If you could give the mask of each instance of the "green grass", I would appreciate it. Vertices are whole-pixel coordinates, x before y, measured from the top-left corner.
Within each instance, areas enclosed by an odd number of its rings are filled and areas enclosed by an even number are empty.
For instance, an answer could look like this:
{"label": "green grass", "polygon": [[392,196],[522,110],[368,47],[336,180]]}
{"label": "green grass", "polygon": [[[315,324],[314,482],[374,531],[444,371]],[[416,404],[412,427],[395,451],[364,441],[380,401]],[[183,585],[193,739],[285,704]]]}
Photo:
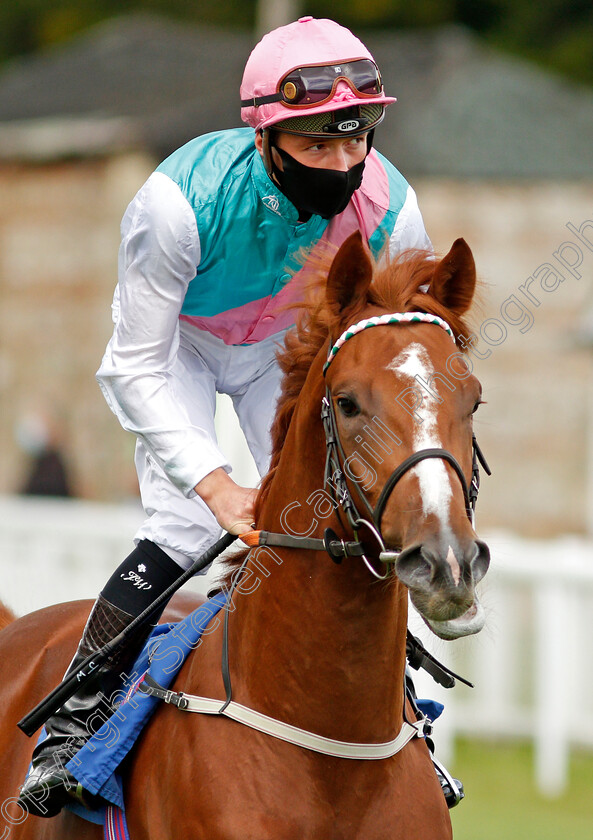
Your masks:
{"label": "green grass", "polygon": [[539,795],[535,786],[532,748],[524,744],[468,740],[459,740],[456,745],[455,760],[449,769],[464,782],[466,797],[451,813],[454,840],[593,840],[593,755],[589,753],[572,753],[570,765],[570,777],[567,791],[561,797],[550,799]]}

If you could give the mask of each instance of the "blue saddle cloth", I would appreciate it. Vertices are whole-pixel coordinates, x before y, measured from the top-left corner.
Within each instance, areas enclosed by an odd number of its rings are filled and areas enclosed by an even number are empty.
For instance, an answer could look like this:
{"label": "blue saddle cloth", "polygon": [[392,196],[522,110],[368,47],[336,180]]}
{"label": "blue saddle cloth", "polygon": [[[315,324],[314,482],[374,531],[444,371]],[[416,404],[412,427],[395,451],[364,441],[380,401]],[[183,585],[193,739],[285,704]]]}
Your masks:
{"label": "blue saddle cloth", "polygon": [[[190,650],[199,646],[205,629],[226,603],[226,594],[221,593],[206,602],[179,623],[157,626],[146,644],[125,685],[127,692],[125,700],[66,765],[71,774],[91,793],[101,796],[106,802],[123,809],[124,801],[121,780],[115,771],[133,747],[140,733],[154,712],[158,699],[137,691],[138,686],[147,672],[162,686],[168,687],[182,666]],[[98,812],[93,820],[90,812],[74,807],[76,813],[95,822],[104,822],[104,815]]]}

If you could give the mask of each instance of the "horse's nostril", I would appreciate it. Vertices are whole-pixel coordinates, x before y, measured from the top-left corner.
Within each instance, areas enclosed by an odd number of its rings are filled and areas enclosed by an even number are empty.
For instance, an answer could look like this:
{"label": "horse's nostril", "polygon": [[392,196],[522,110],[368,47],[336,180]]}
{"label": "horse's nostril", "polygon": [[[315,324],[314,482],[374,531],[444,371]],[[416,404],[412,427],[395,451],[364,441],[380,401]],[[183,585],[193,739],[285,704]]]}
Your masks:
{"label": "horse's nostril", "polygon": [[[395,567],[398,578],[409,588],[426,591],[437,586],[442,586],[448,582],[456,587],[464,581],[464,588],[471,588],[484,577],[489,567],[490,559],[488,547],[479,539],[467,545],[464,551],[458,548],[455,552],[449,547],[445,557],[444,551],[431,550],[427,544],[418,544],[403,550],[396,561]],[[455,560],[455,568],[451,561],[452,556]],[[456,578],[456,567],[458,574]]]}
{"label": "horse's nostril", "polygon": [[421,546],[416,546],[402,551],[395,565],[397,575],[401,582],[411,589],[423,589],[427,588],[431,581],[433,573],[433,565],[425,555]]}
{"label": "horse's nostril", "polygon": [[471,570],[474,584],[479,582],[485,575],[490,565],[490,553],[486,544],[480,540],[476,540],[475,544],[476,548],[476,552],[471,562]]}

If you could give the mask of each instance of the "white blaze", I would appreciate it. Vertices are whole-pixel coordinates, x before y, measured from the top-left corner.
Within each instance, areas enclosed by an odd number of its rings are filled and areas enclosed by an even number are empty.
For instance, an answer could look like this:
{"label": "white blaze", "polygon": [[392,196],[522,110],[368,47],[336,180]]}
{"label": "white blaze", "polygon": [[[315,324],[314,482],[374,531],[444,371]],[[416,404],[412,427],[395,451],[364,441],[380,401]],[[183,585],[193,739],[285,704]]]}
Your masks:
{"label": "white blaze", "polygon": [[[422,393],[423,399],[413,410],[419,419],[414,418],[415,425],[413,443],[414,451],[430,448],[442,448],[437,425],[437,400],[424,388],[419,385],[415,378],[418,374],[427,383],[435,371],[424,347],[417,343],[410,345],[390,362],[387,368],[410,380],[410,384]],[[423,460],[410,471],[418,477],[424,515],[432,514],[438,517],[443,529],[449,526],[449,509],[452,492],[451,484],[444,462],[437,458]]]}

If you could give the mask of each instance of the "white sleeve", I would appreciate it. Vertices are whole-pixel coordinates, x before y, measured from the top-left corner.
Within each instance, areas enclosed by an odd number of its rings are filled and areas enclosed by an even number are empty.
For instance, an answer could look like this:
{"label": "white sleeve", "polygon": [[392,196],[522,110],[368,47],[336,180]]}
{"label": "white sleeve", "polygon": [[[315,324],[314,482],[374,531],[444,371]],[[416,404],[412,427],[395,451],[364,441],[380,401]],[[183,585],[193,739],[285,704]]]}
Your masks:
{"label": "white sleeve", "polygon": [[404,250],[411,248],[416,249],[426,249],[432,251],[433,247],[426,231],[415,193],[412,187],[408,186],[405,202],[397,218],[395,226],[390,238],[389,252],[392,257]]}
{"label": "white sleeve", "polygon": [[229,467],[226,460],[205,430],[192,425],[184,407],[173,393],[171,372],[179,347],[179,316],[189,283],[194,278],[200,259],[200,245],[194,213],[178,186],[163,173],[153,173],[130,204],[122,220],[122,238],[119,256],[119,280],[113,303],[114,332],[96,376],[108,403],[124,428],[141,438],[150,452],[174,484],[187,495],[194,495],[193,488],[204,476],[219,466]]}

